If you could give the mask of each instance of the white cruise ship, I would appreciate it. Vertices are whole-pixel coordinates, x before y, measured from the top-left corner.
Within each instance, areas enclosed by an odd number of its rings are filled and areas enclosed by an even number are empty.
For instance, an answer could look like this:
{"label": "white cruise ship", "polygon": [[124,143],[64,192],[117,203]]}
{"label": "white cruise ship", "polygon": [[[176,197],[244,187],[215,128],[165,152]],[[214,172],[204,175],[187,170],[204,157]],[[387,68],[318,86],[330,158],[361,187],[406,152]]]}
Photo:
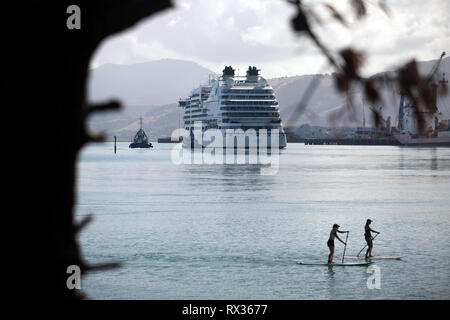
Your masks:
{"label": "white cruise ship", "polygon": [[[249,137],[252,133],[256,138],[259,147],[273,147],[286,148],[286,136],[283,129],[277,101],[272,88],[264,78],[259,75],[259,70],[255,67],[249,67],[245,76],[235,76],[235,70],[230,66],[225,66],[222,75],[193,90],[188,98],[179,100],[179,107],[184,108],[184,127],[190,134],[190,139],[184,139],[183,147],[192,147],[196,144],[206,147],[213,141],[206,139],[198,139],[195,131],[201,129],[203,133],[211,129],[221,130],[222,134],[224,147],[230,147],[231,140],[235,147],[243,147],[236,141],[245,141],[245,148],[254,147]],[[228,140],[226,136],[233,132],[235,136],[243,135],[245,139]]]}

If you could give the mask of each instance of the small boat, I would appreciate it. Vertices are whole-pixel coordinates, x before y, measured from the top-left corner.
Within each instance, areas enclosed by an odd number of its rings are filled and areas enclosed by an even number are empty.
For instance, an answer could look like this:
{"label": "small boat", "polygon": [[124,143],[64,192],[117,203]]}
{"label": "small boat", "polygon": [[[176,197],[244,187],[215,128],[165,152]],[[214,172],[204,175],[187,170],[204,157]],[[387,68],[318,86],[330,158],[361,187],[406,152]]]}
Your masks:
{"label": "small boat", "polygon": [[142,117],[140,117],[140,128],[139,130],[134,137],[133,141],[129,146],[129,148],[152,148],[153,146],[148,140],[148,138],[145,132],[142,128]]}

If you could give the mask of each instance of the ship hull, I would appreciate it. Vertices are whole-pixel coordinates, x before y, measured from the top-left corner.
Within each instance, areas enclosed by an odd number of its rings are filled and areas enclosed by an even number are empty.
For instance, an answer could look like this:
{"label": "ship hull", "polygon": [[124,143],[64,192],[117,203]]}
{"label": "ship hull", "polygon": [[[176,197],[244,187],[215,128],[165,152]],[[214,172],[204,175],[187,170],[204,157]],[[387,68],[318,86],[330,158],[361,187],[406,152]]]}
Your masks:
{"label": "ship hull", "polygon": [[158,138],[157,142],[160,143],[180,143],[182,140],[181,139],[173,140],[172,141],[171,137],[167,137],[163,138]]}
{"label": "ship hull", "polygon": [[150,143],[151,144],[139,143],[131,143],[129,146],[129,148],[151,148],[154,146]]}
{"label": "ship hull", "polygon": [[401,133],[399,134],[395,134],[394,137],[400,144],[404,146],[421,147],[450,147],[450,137],[439,137],[421,138],[417,138],[413,137],[408,133]]}
{"label": "ship hull", "polygon": [[[269,148],[268,149],[272,148],[272,137],[269,135],[264,137],[265,141],[261,141],[262,137],[258,136],[256,138],[256,143],[250,143],[250,140],[247,136],[247,140],[245,137],[237,138],[237,141],[242,141],[242,143],[232,143],[231,145],[227,145],[227,140],[224,136],[221,145],[224,149],[228,148],[243,149]],[[217,147],[217,144],[210,140],[200,140],[187,137],[187,139],[183,139],[182,143],[184,148],[196,148]],[[273,146],[276,148],[283,149],[287,147],[287,142],[286,135],[283,133],[278,135],[278,146]]]}

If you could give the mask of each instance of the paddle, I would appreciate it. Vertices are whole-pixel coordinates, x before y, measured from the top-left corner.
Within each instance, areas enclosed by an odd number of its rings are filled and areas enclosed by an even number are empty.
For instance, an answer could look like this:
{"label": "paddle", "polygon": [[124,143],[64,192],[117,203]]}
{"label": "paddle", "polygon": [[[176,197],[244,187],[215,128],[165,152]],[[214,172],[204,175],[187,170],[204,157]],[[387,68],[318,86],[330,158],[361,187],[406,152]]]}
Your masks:
{"label": "paddle", "polygon": [[347,242],[349,232],[348,230],[346,237],[344,249],[342,260],[342,263],[344,263],[344,260],[346,248]]}
{"label": "paddle", "polygon": [[[364,250],[367,245],[367,243],[360,251],[357,255],[358,258],[360,254],[363,250]],[[378,235],[379,234],[375,235],[375,237],[371,240],[374,240]]]}

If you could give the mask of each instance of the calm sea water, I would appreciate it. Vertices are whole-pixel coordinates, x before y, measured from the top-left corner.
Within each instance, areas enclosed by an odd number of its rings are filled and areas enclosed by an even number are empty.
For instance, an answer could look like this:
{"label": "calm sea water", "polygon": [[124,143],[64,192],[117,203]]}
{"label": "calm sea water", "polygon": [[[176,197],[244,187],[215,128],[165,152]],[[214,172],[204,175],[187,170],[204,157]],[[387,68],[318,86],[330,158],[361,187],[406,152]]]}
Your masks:
{"label": "calm sea water", "polygon": [[[389,146],[307,146],[292,143],[281,153],[279,172],[274,175],[261,175],[261,165],[174,165],[171,160],[172,144],[159,144],[152,150],[128,149],[128,143],[118,143],[118,152],[114,156],[112,143],[88,145],[83,151],[78,162],[78,202],[75,219],[92,213],[94,220],[80,235],[82,251],[90,263],[121,261],[124,265],[117,269],[90,273],[82,278],[82,287],[89,298],[97,299],[450,299],[450,148],[408,148]],[[374,241],[373,255],[405,255],[402,261],[376,261],[380,271],[380,289],[368,289],[367,280],[371,276],[366,267],[301,266],[294,263],[299,260],[326,262],[328,253],[326,243],[332,225],[338,222],[343,230],[350,230],[346,255],[355,255],[364,245],[363,228],[366,218],[373,219],[372,228],[382,233]],[[341,260],[344,246],[336,241],[335,261]]]}

